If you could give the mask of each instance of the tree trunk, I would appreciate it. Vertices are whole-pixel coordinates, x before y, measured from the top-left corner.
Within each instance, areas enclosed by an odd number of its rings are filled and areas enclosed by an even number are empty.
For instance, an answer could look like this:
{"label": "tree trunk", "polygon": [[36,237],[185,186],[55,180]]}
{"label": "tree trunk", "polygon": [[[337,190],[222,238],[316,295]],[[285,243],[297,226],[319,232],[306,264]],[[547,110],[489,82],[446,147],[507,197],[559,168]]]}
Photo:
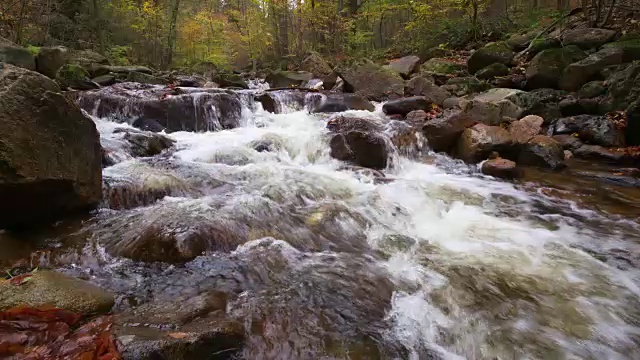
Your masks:
{"label": "tree trunk", "polygon": [[15,43],[20,45],[22,41],[22,32],[24,24],[24,19],[26,8],[27,0],[22,0],[20,9],[18,25],[17,27],[15,39]]}
{"label": "tree trunk", "polygon": [[175,47],[176,36],[177,30],[177,22],[178,14],[179,10],[180,0],[174,0],[174,4],[171,15],[169,26],[169,31],[167,41],[167,53],[164,65],[165,69],[170,66],[173,60],[173,55]]}
{"label": "tree trunk", "polygon": [[103,21],[101,15],[100,6],[98,0],[93,0],[94,19],[96,28],[96,34],[98,38],[99,52],[103,55],[105,52],[105,43],[103,27]]}

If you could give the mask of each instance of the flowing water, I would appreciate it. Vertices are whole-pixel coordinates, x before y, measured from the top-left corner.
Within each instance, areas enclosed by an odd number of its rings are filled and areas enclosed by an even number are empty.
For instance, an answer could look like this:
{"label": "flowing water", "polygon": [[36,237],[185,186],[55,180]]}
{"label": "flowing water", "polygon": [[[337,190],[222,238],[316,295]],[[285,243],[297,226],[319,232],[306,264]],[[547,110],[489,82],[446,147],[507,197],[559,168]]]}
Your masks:
{"label": "flowing water", "polygon": [[[253,105],[245,107],[240,128],[213,132],[176,132],[168,135],[176,141],[175,150],[152,159],[134,159],[122,154],[117,165],[104,169],[105,178],[123,182],[130,193],[153,193],[152,199],[117,210],[105,209],[61,236],[48,236],[47,248],[68,249],[49,252],[44,261],[72,274],[82,276],[119,294],[116,310],[160,327],[182,325],[182,330],[203,326],[198,319],[232,318],[241,321],[249,335],[241,354],[248,359],[640,359],[640,227],[635,217],[590,208],[577,197],[563,199],[541,190],[540,182],[513,184],[482,176],[476,168],[423,149],[423,155],[408,157],[396,152],[383,180],[377,172],[351,168],[329,156],[326,115],[311,114],[295,106],[288,107],[284,94],[279,100],[286,113],[270,114]],[[111,132],[120,125],[96,118],[104,142],[118,149],[118,140]],[[199,303],[219,292],[226,293],[223,314]],[[349,115],[383,119],[381,112],[349,111]],[[169,252],[162,243],[178,243]],[[163,262],[145,262],[149,257]]]}

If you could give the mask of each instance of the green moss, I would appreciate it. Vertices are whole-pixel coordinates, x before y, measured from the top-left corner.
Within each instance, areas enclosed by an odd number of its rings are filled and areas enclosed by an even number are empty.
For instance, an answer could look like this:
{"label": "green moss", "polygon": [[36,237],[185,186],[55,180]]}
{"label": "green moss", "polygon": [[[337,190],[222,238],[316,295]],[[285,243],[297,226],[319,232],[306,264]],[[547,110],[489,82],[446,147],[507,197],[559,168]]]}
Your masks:
{"label": "green moss", "polygon": [[576,46],[572,45],[562,48],[546,49],[536,56],[537,60],[536,65],[539,69],[553,71],[561,70],[570,64],[583,59],[586,57],[586,53]]}
{"label": "green moss", "polygon": [[438,58],[433,58],[422,64],[421,68],[423,71],[427,71],[442,74],[454,74],[464,69],[465,66],[460,64],[454,63],[450,61],[444,59]]}
{"label": "green moss", "polygon": [[622,49],[624,52],[625,61],[640,60],[640,37],[636,38],[629,38],[625,40],[615,42],[603,45],[603,48],[613,48]]}
{"label": "green moss", "polygon": [[61,81],[68,81],[85,80],[89,75],[88,73],[82,66],[74,64],[66,64],[59,69],[56,75],[56,78]]}
{"label": "green moss", "polygon": [[36,46],[30,45],[28,47],[27,45],[27,50],[33,55],[35,56],[39,54],[41,48]]}

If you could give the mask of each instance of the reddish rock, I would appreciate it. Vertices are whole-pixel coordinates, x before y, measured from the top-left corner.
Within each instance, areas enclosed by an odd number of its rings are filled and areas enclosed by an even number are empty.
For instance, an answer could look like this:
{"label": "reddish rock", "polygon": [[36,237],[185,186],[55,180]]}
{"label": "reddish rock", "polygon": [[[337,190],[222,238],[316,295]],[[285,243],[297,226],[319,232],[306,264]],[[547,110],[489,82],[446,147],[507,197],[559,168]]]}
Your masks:
{"label": "reddish rock", "polygon": [[520,171],[517,167],[516,163],[510,160],[501,158],[497,158],[488,160],[482,164],[481,170],[484,174],[498,178],[511,179],[516,178],[520,176]]}
{"label": "reddish rock", "polygon": [[544,121],[542,117],[535,115],[529,115],[517,121],[511,123],[509,127],[509,132],[514,141],[517,143],[523,144],[526,143],[539,133],[542,129],[542,125]]}
{"label": "reddish rock", "polygon": [[482,124],[477,124],[472,127],[464,130],[458,141],[455,155],[459,158],[470,163],[475,163],[487,158],[488,155],[495,151],[500,153],[504,151],[509,153],[512,149],[513,141],[508,131],[502,127],[496,126],[490,126]]}

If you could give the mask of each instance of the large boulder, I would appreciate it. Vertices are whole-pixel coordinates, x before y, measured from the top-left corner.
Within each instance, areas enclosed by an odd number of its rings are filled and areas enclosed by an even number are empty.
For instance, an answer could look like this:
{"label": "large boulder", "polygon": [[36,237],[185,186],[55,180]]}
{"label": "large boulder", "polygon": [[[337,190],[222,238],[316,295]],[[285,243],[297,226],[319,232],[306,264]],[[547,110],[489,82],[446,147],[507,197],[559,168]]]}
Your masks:
{"label": "large boulder", "polygon": [[431,103],[443,106],[445,100],[451,96],[449,92],[443,88],[435,84],[432,80],[422,76],[416,76],[407,82],[405,90],[405,95],[421,96]]}
{"label": "large boulder", "polygon": [[66,47],[60,46],[55,47],[42,47],[38,53],[35,60],[36,62],[36,67],[37,71],[53,79],[55,78],[58,70],[69,61],[69,51]]}
{"label": "large boulder", "polygon": [[493,42],[495,43],[490,43],[474,52],[468,60],[468,70],[470,74],[474,74],[480,70],[495,63],[498,63],[506,65],[511,65],[514,54],[513,50],[504,42]]}
{"label": "large boulder", "polygon": [[82,113],[80,109],[59,93],[60,89],[53,81],[40,74],[5,64],[0,68],[0,121],[3,125],[0,129],[0,164],[0,196],[3,200],[0,206],[0,228],[31,226],[94,208],[99,204],[101,196],[101,155],[99,137],[95,124]]}
{"label": "large boulder", "polygon": [[624,54],[621,49],[613,48],[605,48],[589,56],[584,59],[569,65],[564,69],[562,76],[559,82],[559,87],[564,90],[571,91],[577,91],[585,84],[592,79],[604,69],[609,66],[622,63]]}
{"label": "large boulder", "polygon": [[407,78],[412,74],[418,71],[420,64],[420,57],[413,55],[409,55],[411,56],[406,56],[398,59],[394,59],[390,61],[388,66],[394,71],[401,75],[402,77]]}
{"label": "large boulder", "polygon": [[586,50],[599,47],[613,40],[616,35],[616,31],[612,30],[597,28],[581,28],[568,31],[562,35],[562,42],[565,46],[574,45]]}
{"label": "large boulder", "polygon": [[533,31],[527,33],[521,34],[515,34],[511,36],[506,40],[506,44],[514,51],[521,51],[527,48],[530,42],[536,37],[537,33]]}
{"label": "large boulder", "polygon": [[430,148],[437,152],[450,152],[454,147],[458,138],[466,128],[474,125],[477,122],[467,114],[460,112],[452,112],[430,120],[425,123],[422,129],[423,134],[427,140]]}
{"label": "large boulder", "polygon": [[448,79],[445,85],[443,85],[443,88],[448,91],[452,94],[458,96],[462,96],[479,93],[487,90],[492,88],[491,84],[487,82],[478,79],[474,76],[468,76],[466,77],[456,77]]}
{"label": "large boulder", "polygon": [[572,134],[576,133],[583,142],[610,147],[621,147],[625,146],[625,134],[621,125],[616,123],[614,120],[606,116],[586,115],[580,115],[576,116],[557,119],[553,124],[553,134]]}
{"label": "large boulder", "polygon": [[278,71],[268,74],[265,80],[269,84],[271,88],[280,88],[301,87],[313,78],[313,74],[309,72],[303,71]]}
{"label": "large boulder", "polygon": [[131,82],[135,82],[143,84],[163,85],[167,83],[164,79],[151,75],[141,72],[132,71],[128,73],[126,77],[126,81]]}
{"label": "large boulder", "polygon": [[114,304],[114,296],[108,292],[90,283],[56,272],[48,270],[38,270],[27,275],[28,280],[19,285],[15,285],[8,281],[0,280],[0,311],[22,306],[37,308],[44,306],[51,306],[84,315],[92,315],[110,312]]}
{"label": "large boulder", "polygon": [[496,88],[479,94],[475,96],[469,101],[461,101],[459,105],[463,110],[466,113],[476,121],[490,125],[499,125],[509,119],[517,119],[521,117],[523,110],[507,98],[522,91],[514,89]]}
{"label": "large boulder", "polygon": [[372,101],[381,101],[389,99],[401,98],[404,94],[404,81],[398,74],[391,70],[367,60],[365,60],[339,70],[339,74],[345,83],[345,90],[356,93]]}
{"label": "large boulder", "polygon": [[415,97],[404,98],[396,100],[392,100],[388,102],[383,105],[383,112],[387,115],[398,115],[405,116],[412,111],[419,110],[429,110],[433,103],[429,102],[425,97],[417,96],[413,96]]}
{"label": "large boulder", "polygon": [[121,122],[127,122],[144,130],[155,131],[211,131],[234,128],[238,126],[242,115],[242,101],[239,94],[224,89],[182,89],[178,91],[155,86],[135,83],[122,83],[94,91],[84,92],[78,97],[77,102],[83,109],[100,118],[109,118]]}
{"label": "large boulder", "polygon": [[549,88],[557,88],[559,80],[562,76],[563,72],[567,66],[583,59],[587,56],[578,46],[568,46],[563,48],[548,49],[539,53],[534,57],[526,71],[526,86],[528,89]]}
{"label": "large boulder", "polygon": [[606,80],[604,84],[607,88],[607,91],[605,95],[605,100],[607,107],[606,111],[621,110],[625,110],[637,100],[640,96],[640,62],[634,62],[625,66],[624,66],[611,74]]}
{"label": "large boulder", "polygon": [[313,77],[319,79],[323,81],[324,88],[329,90],[333,88],[337,80],[337,76],[333,69],[325,59],[318,53],[311,51],[303,60],[300,66],[300,70],[313,74]]}
{"label": "large boulder", "polygon": [[487,158],[492,152],[505,153],[510,153],[512,150],[513,141],[508,131],[502,127],[496,126],[490,126],[483,124],[477,124],[464,130],[458,140],[456,149],[455,156],[469,163],[477,163]]}
{"label": "large boulder", "polygon": [[548,168],[556,170],[564,167],[564,150],[558,143],[549,136],[537,135],[526,143],[521,145],[517,160],[517,164]]}
{"label": "large boulder", "polygon": [[35,59],[32,53],[28,50],[13,43],[12,42],[0,37],[0,62],[3,62],[17,66],[30,70],[35,70],[36,68]]}
{"label": "large boulder", "polygon": [[385,138],[382,134],[382,125],[373,120],[362,118],[340,116],[328,122],[327,127],[330,132],[334,134],[330,140],[331,156],[336,159],[351,162],[359,166],[375,169],[383,169],[387,167],[389,151],[387,142]]}

